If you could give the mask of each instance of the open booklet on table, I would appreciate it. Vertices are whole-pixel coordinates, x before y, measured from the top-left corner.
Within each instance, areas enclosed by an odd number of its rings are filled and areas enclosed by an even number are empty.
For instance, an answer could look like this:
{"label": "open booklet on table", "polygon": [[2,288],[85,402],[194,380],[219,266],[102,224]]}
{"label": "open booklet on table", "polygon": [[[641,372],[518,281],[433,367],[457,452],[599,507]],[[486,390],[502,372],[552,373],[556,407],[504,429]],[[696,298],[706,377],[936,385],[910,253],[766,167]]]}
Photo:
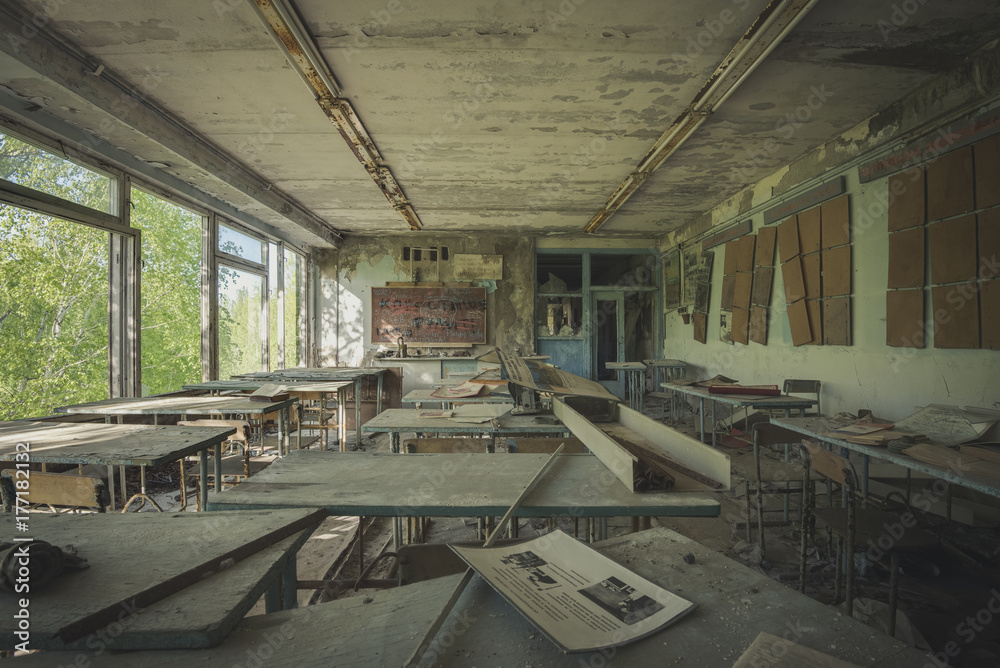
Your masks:
{"label": "open booklet on table", "polygon": [[527,542],[501,547],[483,548],[451,547],[457,554],[564,652],[582,652],[622,645],[647,636],[667,626],[694,609],[695,604],[674,594],[643,578],[559,530]]}

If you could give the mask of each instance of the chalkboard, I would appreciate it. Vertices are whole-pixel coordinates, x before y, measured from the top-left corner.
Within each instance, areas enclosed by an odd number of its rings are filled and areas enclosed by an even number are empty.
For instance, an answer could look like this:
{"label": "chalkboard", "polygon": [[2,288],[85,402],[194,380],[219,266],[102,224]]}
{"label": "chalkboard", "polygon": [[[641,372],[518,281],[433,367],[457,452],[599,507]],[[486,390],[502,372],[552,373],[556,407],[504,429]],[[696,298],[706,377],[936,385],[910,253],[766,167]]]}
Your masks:
{"label": "chalkboard", "polygon": [[486,288],[404,287],[384,288],[372,287],[372,313],[371,342],[395,345],[401,336],[406,344],[470,344],[486,342]]}

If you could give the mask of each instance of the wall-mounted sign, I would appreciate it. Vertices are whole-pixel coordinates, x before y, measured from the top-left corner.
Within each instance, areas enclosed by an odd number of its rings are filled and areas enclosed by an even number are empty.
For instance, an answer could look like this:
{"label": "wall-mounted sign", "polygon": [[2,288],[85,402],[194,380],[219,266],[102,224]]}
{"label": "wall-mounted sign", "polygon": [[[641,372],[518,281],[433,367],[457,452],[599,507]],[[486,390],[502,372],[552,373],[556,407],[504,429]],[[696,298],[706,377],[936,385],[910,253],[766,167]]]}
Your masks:
{"label": "wall-mounted sign", "polygon": [[501,280],[503,269],[503,255],[454,254],[453,259],[453,278],[456,280],[489,279]]}
{"label": "wall-mounted sign", "polygon": [[1000,109],[994,109],[969,120],[958,122],[938,130],[932,134],[924,136],[887,155],[858,166],[859,181],[863,183],[906,169],[914,165],[930,160],[950,151],[973,143],[984,138],[1000,132]]}
{"label": "wall-mounted sign", "polygon": [[796,197],[764,211],[764,225],[787,218],[791,215],[843,194],[845,190],[844,176],[840,176]]}
{"label": "wall-mounted sign", "polygon": [[702,249],[706,250],[751,232],[752,225],[750,220],[746,220],[710,236],[702,241]]}

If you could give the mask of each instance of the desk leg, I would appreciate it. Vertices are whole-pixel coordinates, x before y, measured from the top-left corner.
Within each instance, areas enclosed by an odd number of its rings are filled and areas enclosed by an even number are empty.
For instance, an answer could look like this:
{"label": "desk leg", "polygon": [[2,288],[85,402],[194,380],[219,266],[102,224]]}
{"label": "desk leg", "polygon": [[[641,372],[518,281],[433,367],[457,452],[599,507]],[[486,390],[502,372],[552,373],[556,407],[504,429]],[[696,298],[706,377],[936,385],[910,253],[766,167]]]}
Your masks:
{"label": "desk leg", "polygon": [[110,510],[113,511],[116,509],[115,498],[114,468],[112,465],[111,465],[107,466],[110,501]]}
{"label": "desk leg", "polygon": [[862,479],[861,483],[862,487],[862,497],[863,507],[867,507],[869,495],[869,463],[870,465],[869,455],[865,454],[862,454]]}
{"label": "desk leg", "polygon": [[[363,379],[359,378],[354,382],[355,392],[355,417],[356,421],[355,438],[355,449],[359,449],[361,444],[362,401],[362,391]],[[340,450],[346,451],[346,442]]]}
{"label": "desk leg", "polygon": [[[215,472],[215,490],[217,494],[222,491],[222,446],[220,442],[214,446],[215,462],[214,468]],[[207,487],[204,483],[206,479],[203,479],[203,490]],[[207,493],[205,499],[207,503]]]}
{"label": "desk leg", "polygon": [[208,489],[207,485],[208,467],[208,451],[207,448],[200,451],[199,468],[200,479],[201,509],[203,510],[207,510]]}
{"label": "desk leg", "polygon": [[700,429],[700,434],[701,442],[705,444],[705,405],[704,398],[699,398],[699,407]]}
{"label": "desk leg", "polygon": [[279,411],[278,422],[278,433],[279,451],[285,456],[289,455],[290,444],[287,439],[288,431],[287,427],[289,420],[288,414],[289,408],[285,407]]}
{"label": "desk leg", "polygon": [[281,576],[282,608],[286,610],[296,609],[297,605],[297,580],[296,555],[292,554],[282,571]]}
{"label": "desk leg", "polygon": [[296,409],[297,418],[296,443],[297,441],[296,449],[301,450],[302,425],[303,417],[303,405],[301,401],[295,405]]}
{"label": "desk leg", "polygon": [[401,539],[401,517],[393,517],[393,539],[394,551],[398,552],[402,544]]}
{"label": "desk leg", "polygon": [[320,450],[324,451],[329,449],[329,436],[328,431],[326,428],[326,393],[320,393],[319,426]]}
{"label": "desk leg", "polygon": [[282,577],[279,575],[265,591],[265,613],[271,613],[280,611],[282,603]]}
{"label": "desk leg", "polygon": [[714,399],[711,401],[712,409],[711,431],[712,439],[712,447],[716,446],[716,403]]}
{"label": "desk leg", "polygon": [[126,467],[123,465],[119,465],[119,477],[121,497],[123,508],[124,509],[127,502],[126,474]]}
{"label": "desk leg", "polygon": [[390,434],[390,451],[395,454],[400,454],[400,433],[397,431],[391,431]]}
{"label": "desk leg", "polygon": [[383,379],[384,373],[379,373],[377,377],[377,387],[376,410],[376,415],[380,414],[382,411],[382,403],[383,383]]}

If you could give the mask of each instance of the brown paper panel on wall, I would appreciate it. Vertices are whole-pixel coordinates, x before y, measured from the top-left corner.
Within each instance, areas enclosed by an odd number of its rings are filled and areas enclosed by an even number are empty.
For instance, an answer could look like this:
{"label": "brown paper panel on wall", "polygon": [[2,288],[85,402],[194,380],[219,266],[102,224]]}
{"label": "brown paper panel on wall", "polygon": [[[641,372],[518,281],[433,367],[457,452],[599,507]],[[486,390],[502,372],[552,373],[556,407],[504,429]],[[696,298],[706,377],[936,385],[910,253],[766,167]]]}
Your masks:
{"label": "brown paper panel on wall", "polygon": [[805,299],[801,299],[793,303],[788,304],[787,308],[787,312],[793,345],[797,346],[809,343],[812,339],[807,308]]}
{"label": "brown paper panel on wall", "polygon": [[784,285],[786,303],[791,303],[805,297],[805,291],[803,273],[801,259],[797,257],[782,264],[782,274]]}
{"label": "brown paper panel on wall", "polygon": [[982,345],[983,349],[1000,350],[1000,279],[980,282]]}
{"label": "brown paper panel on wall", "polygon": [[981,278],[987,279],[1000,277],[1000,207],[996,207],[978,214],[979,248],[979,257],[978,264]]}
{"label": "brown paper panel on wall", "polygon": [[977,208],[983,208],[1000,204],[1000,135],[994,135],[973,145],[975,162],[976,204]]}
{"label": "brown paper panel on wall", "polygon": [[780,258],[780,262],[786,262],[799,254],[798,217],[793,215],[782,223],[777,226],[777,239]]}
{"label": "brown paper panel on wall", "polygon": [[734,302],[734,298],[736,283],[736,275],[728,275],[723,277],[721,292],[721,310],[728,311],[732,310]]}
{"label": "brown paper panel on wall", "polygon": [[822,345],[823,340],[822,335],[823,322],[822,313],[822,301],[818,299],[814,300],[806,300],[807,311],[809,322],[811,338],[807,345]]}
{"label": "brown paper panel on wall", "polygon": [[932,288],[932,312],[934,316],[934,348],[980,348],[980,330],[977,282],[966,283]]}
{"label": "brown paper panel on wall", "polygon": [[924,334],[924,292],[921,288],[913,290],[892,290],[887,292],[886,299],[886,342],[888,346],[900,347],[921,348],[925,347]]}
{"label": "brown paper panel on wall", "polygon": [[920,287],[924,286],[925,264],[924,226],[889,234],[888,263],[888,289]]}
{"label": "brown paper panel on wall", "polygon": [[753,306],[750,311],[749,330],[748,337],[750,341],[763,345],[767,345],[767,329],[768,309],[763,306]]}
{"label": "brown paper panel on wall", "polygon": [[823,203],[821,207],[822,211],[822,225],[821,242],[824,249],[850,243],[850,224],[849,195],[845,194]]}
{"label": "brown paper panel on wall", "polygon": [[756,239],[754,235],[748,234],[738,239],[739,247],[737,265],[737,272],[752,272],[754,267],[754,255]]}
{"label": "brown paper panel on wall", "polygon": [[753,279],[753,274],[749,273],[738,273],[736,276],[736,283],[734,301],[734,307],[738,308],[749,309],[751,300],[751,295]]}
{"label": "brown paper panel on wall", "polygon": [[751,301],[752,305],[769,306],[771,297],[773,276],[774,268],[767,266],[763,267],[757,267],[754,273]]}
{"label": "brown paper panel on wall", "polygon": [[693,326],[693,332],[694,340],[701,343],[706,343],[707,327],[707,314],[694,312],[692,316]]}
{"label": "brown paper panel on wall", "polygon": [[823,301],[823,344],[828,345],[848,346],[852,345],[851,310],[851,297],[838,297]]}
{"label": "brown paper panel on wall", "polygon": [[802,255],[818,252],[821,248],[821,207],[817,206],[810,209],[798,213],[799,250]]}
{"label": "brown paper panel on wall", "polygon": [[739,239],[725,242],[724,253],[724,275],[728,275],[735,274],[737,270],[739,247]]}
{"label": "brown paper panel on wall", "polygon": [[747,344],[748,340],[749,310],[740,308],[735,308],[732,314],[732,321],[731,338],[734,343]]}
{"label": "brown paper panel on wall", "polygon": [[970,280],[977,276],[976,231],[976,215],[969,215],[954,219],[928,225],[928,246],[930,254],[931,284],[939,284]]}
{"label": "brown paper panel on wall", "polygon": [[774,266],[774,255],[777,230],[775,226],[760,228],[757,233],[757,245],[755,263],[756,266]]}
{"label": "brown paper panel on wall", "polygon": [[807,299],[818,299],[822,296],[821,283],[821,253],[814,253],[810,255],[805,255],[801,256],[805,291],[805,295]]}
{"label": "brown paper panel on wall", "polygon": [[926,221],[925,200],[925,173],[922,165],[890,177],[888,182],[889,194],[888,228],[890,232],[906,229],[922,224]]}
{"label": "brown paper panel on wall", "polygon": [[823,287],[823,297],[829,297],[847,295],[851,294],[851,246],[847,245],[832,249],[822,251]]}
{"label": "brown paper panel on wall", "polygon": [[967,146],[942,155],[928,164],[926,177],[928,221],[932,221],[968,212],[974,208],[973,191],[972,146]]}

